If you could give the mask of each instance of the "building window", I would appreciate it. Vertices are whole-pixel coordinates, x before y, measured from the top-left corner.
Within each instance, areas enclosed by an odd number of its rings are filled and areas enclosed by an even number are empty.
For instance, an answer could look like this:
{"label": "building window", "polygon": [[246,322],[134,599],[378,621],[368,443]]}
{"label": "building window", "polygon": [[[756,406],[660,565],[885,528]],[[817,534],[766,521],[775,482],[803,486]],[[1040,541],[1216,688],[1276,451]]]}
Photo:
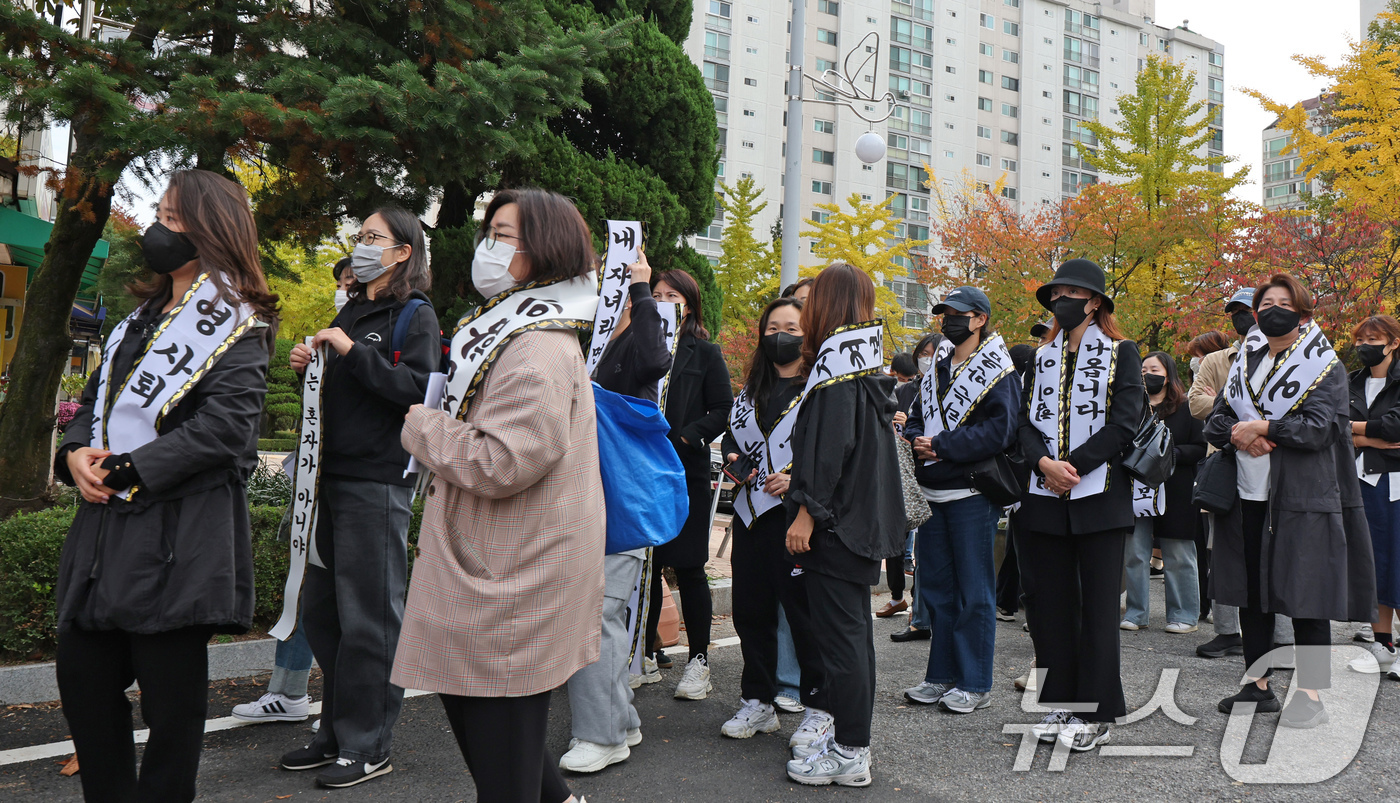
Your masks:
{"label": "building window", "polygon": [[748,117],[756,117],[756,111],[749,109],[743,109],[743,116]]}
{"label": "building window", "polygon": [[949,150],[945,150],[944,153],[945,158],[952,159],[956,157],[954,151]]}
{"label": "building window", "polygon": [[1019,36],[1019,24],[1008,21],[1003,21],[1003,33],[1013,36]]}
{"label": "building window", "polygon": [[895,46],[891,46],[889,50],[889,69],[904,72],[910,72],[910,63],[911,51],[905,48]]}
{"label": "building window", "polygon": [[887,162],[887,187],[891,189],[904,190],[923,190],[928,179],[928,175],[923,171],[922,167],[891,162]]}
{"label": "building window", "polygon": [[1004,0],[1004,4],[1011,7],[1020,7],[1020,0]]}
{"label": "building window", "polygon": [[[955,102],[955,95],[951,94],[945,94],[945,100],[948,102]],[[951,124],[949,124],[948,128],[952,128]]]}
{"label": "building window", "polygon": [[954,124],[949,122],[945,122],[945,128],[949,130],[953,130],[955,129],[955,125]]}
{"label": "building window", "polygon": [[1149,43],[1149,35],[1144,32],[1139,34],[1139,40],[1140,46],[1147,46]]}
{"label": "building window", "polygon": [[1010,172],[1017,172],[1017,161],[1003,158],[1000,161],[1001,169]]}
{"label": "building window", "polygon": [[1018,196],[1017,188],[1005,187],[1001,191],[1002,196],[1011,200],[1016,200]]}
{"label": "building window", "polygon": [[1098,94],[1100,77],[1097,71],[1087,69],[1071,65],[1064,65],[1064,85],[1071,88],[1079,89]]}
{"label": "building window", "polygon": [[950,65],[951,66],[945,66],[945,72],[951,74],[956,74],[956,68]]}
{"label": "building window", "polygon": [[1210,102],[1223,103],[1223,89],[1224,87],[1223,78],[1212,77],[1208,77],[1208,98]]}
{"label": "building window", "polygon": [[990,167],[991,165],[991,159],[990,155],[978,153],[976,156],[976,162],[977,166]]}
{"label": "building window", "polygon": [[758,48],[754,47],[746,47],[746,53],[751,54],[758,54]]}
{"label": "building window", "polygon": [[752,87],[757,87],[757,80],[753,78],[744,78],[744,85]]}
{"label": "building window", "polygon": [[819,28],[817,32],[817,42],[836,46],[838,42],[837,32]]}
{"label": "building window", "polygon": [[1082,187],[1092,185],[1097,183],[1097,177],[1091,174],[1083,174],[1071,171],[1064,171],[1062,174],[1062,192],[1069,194],[1076,194]]}
{"label": "building window", "polygon": [[945,40],[948,45],[956,45],[956,39],[951,37],[950,37]]}
{"label": "building window", "polygon": [[829,219],[829,213],[818,210],[813,210],[811,213],[811,220],[816,223],[821,224],[827,223]]}
{"label": "building window", "polygon": [[830,151],[814,148],[812,152],[812,161],[817,164],[834,165],[834,161],[835,155],[833,151]]}
{"label": "building window", "polygon": [[1065,60],[1078,63],[1082,61],[1082,41],[1072,37],[1064,37],[1063,56]]}
{"label": "building window", "polygon": [[1003,115],[1013,118],[1018,118],[1018,106],[1003,103],[1001,109]]}
{"label": "building window", "polygon": [[993,57],[996,49],[991,45],[987,43],[979,43],[979,54],[983,56]]}
{"label": "building window", "polygon": [[713,62],[705,61],[701,67],[705,85],[712,91],[721,92],[728,92],[729,72],[730,68],[726,65],[717,64]]}
{"label": "building window", "polygon": [[990,140],[992,137],[992,131],[989,127],[978,125],[976,133],[977,137]]}
{"label": "building window", "polygon": [[1015,132],[1006,131],[1002,130],[1000,135],[1001,141],[1011,145],[1018,145],[1018,134]]}
{"label": "building window", "polygon": [[838,15],[839,7],[839,3],[832,0],[818,0],[817,5],[817,9],[819,13],[825,13],[833,15]]}
{"label": "building window", "polygon": [[993,16],[984,13],[979,15],[979,25],[984,28],[991,30],[995,30],[995,21]]}
{"label": "building window", "polygon": [[1019,91],[1019,80],[1008,76],[1002,76],[1002,88],[1013,91]]}
{"label": "building window", "polygon": [[704,55],[708,58],[728,59],[730,55],[730,35],[709,31],[705,31],[705,38]]}
{"label": "building window", "polygon": [[834,123],[835,122],[817,119],[814,122],[814,131],[817,133],[830,134],[834,134]]}
{"label": "building window", "polygon": [[731,17],[731,4],[728,2],[719,2],[719,0],[710,0],[708,7],[709,13],[722,17],[727,18]]}
{"label": "building window", "polygon": [[832,195],[832,186],[831,182],[816,180],[812,180],[812,191],[817,194]]}
{"label": "building window", "polygon": [[978,99],[978,110],[989,112],[993,111],[993,103],[990,98],[980,97]]}
{"label": "building window", "polygon": [[994,80],[994,75],[991,71],[983,70],[978,70],[978,82],[990,85]]}
{"label": "building window", "polygon": [[747,16],[747,20],[749,23],[758,24],[759,22],[758,17],[749,15],[751,16]]}
{"label": "building window", "polygon": [[744,148],[749,149],[753,149],[755,146],[754,141],[742,140],[740,145]]}
{"label": "building window", "polygon": [[720,96],[714,96],[713,99],[714,106],[716,110],[717,122],[722,126],[727,124],[727,108],[728,98]]}
{"label": "building window", "polygon": [[1011,63],[1019,63],[1019,55],[1017,51],[1002,49],[1002,60]]}

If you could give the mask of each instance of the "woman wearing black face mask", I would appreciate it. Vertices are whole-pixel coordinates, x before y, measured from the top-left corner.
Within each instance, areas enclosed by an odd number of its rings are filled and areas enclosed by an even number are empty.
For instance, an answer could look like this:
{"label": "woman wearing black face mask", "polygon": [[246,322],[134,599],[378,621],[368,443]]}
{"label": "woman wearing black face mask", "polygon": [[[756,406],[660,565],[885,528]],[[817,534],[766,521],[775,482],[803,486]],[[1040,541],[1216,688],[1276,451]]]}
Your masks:
{"label": "woman wearing black face mask", "polygon": [[[1373,642],[1369,645],[1380,671],[1389,671],[1391,678],[1400,679],[1395,662],[1397,656],[1392,627],[1395,611],[1400,608],[1400,472],[1400,396],[1400,360],[1395,359],[1396,350],[1400,347],[1400,321],[1389,315],[1371,316],[1357,326],[1352,333],[1357,355],[1364,367],[1350,376],[1350,415],[1352,436],[1357,455],[1357,467],[1376,568],[1378,615],[1372,625]],[[1365,659],[1358,659],[1352,665],[1365,664]]]}
{"label": "woman wearing black face mask", "polygon": [[[1136,525],[1128,545],[1125,563],[1127,578],[1127,609],[1120,629],[1132,631],[1147,626],[1149,615],[1149,563],[1154,537],[1159,540],[1164,561],[1167,632],[1177,634],[1196,632],[1200,610],[1200,593],[1196,541],[1200,520],[1191,498],[1197,463],[1205,457],[1206,447],[1202,423],[1191,415],[1174,361],[1167,353],[1151,352],[1142,361],[1143,382],[1152,408],[1172,433],[1175,468],[1170,478],[1148,498],[1135,499]],[[1143,485],[1135,483],[1135,489],[1145,490]]]}
{"label": "woman wearing black face mask", "polygon": [[1140,424],[1145,401],[1138,348],[1121,333],[1112,314],[1114,302],[1106,296],[1104,271],[1090,260],[1074,259],[1060,266],[1053,279],[1036,292],[1041,305],[1054,312],[1054,322],[1029,371],[1019,430],[1022,452],[1035,471],[1028,493],[1023,498],[1016,547],[1021,567],[1025,604],[1038,667],[1047,671],[1040,692],[1043,703],[1054,709],[1059,703],[1093,704],[1092,711],[1058,709],[1032,730],[1043,742],[1057,739],[1072,751],[1089,751],[1108,739],[1110,723],[1126,713],[1121,681],[1119,639],[1119,592],[1125,541],[1134,524],[1131,483],[1120,463]]}
{"label": "woman wearing black face mask", "polygon": [[917,478],[933,515],[919,529],[917,540],[921,602],[930,622],[932,638],[924,681],[904,692],[908,700],[966,714],[989,706],[996,618],[994,545],[1001,508],[976,491],[968,477],[974,464],[1004,452],[1016,441],[1020,383],[1001,337],[990,331],[990,303],[985,293],[969,286],[954,289],[932,312],[943,315],[942,332],[954,350],[938,360],[922,383],[920,398],[915,402],[905,434],[914,448]]}
{"label": "woman wearing black face mask", "polygon": [[1206,439],[1219,449],[1235,449],[1238,498],[1228,514],[1218,517],[1212,550],[1211,594],[1219,603],[1238,606],[1247,678],[1254,681],[1218,705],[1227,714],[1238,704],[1255,703],[1254,712],[1279,711],[1279,703],[1269,685],[1276,613],[1292,617],[1296,646],[1295,694],[1278,722],[1285,727],[1312,728],[1329,720],[1319,690],[1330,687],[1330,620],[1372,621],[1376,610],[1376,578],[1347,416],[1348,394],[1345,370],[1318,326],[1312,322],[1313,300],[1308,290],[1292,276],[1278,273],[1255,290],[1253,305],[1265,343],[1250,348],[1236,361],[1206,425]]}
{"label": "woman wearing black face mask", "polygon": [[[277,296],[269,293],[260,265],[257,237],[247,194],[230,180],[204,170],[175,172],[142,244],[147,265],[156,275],[154,281],[129,288],[144,303],[108,336],[101,369],[93,372],[76,415],[66,428],[53,468],[61,481],[77,487],[83,497],[65,542],[57,582],[57,681],[74,743],[83,755],[82,787],[87,800],[193,801],[208,701],[207,643],[214,633],[245,633],[253,619],[253,563],[246,483],[255,465],[267,372],[277,321]],[[151,731],[138,770],[126,687],[140,682],[143,716]]]}
{"label": "woman wearing black face mask", "polygon": [[[788,588],[792,564],[784,556],[787,519],[782,504],[755,515],[750,493],[742,491],[736,497],[732,555],[734,626],[741,639],[744,666],[741,678],[741,708],[720,730],[724,736],[746,739],[760,732],[773,732],[780,727],[772,701],[778,694],[778,616],[785,614],[791,630],[805,632],[809,625],[801,606],[778,607]],[[801,394],[805,384],[800,375],[803,338],[800,317],[803,302],[789,296],[771,302],[759,320],[760,339],[753,353],[744,386],[731,411],[731,426],[721,442],[730,473],[748,483],[760,483],[758,464],[767,458],[762,438],[750,439],[755,422],[760,432],[769,433]],[[762,490],[777,498],[785,494],[791,478],[786,467],[777,467],[762,480]],[[804,687],[815,685],[810,675],[821,659],[810,651],[811,638],[794,638],[805,650],[797,656],[805,674]],[[746,443],[741,447],[735,428]]]}

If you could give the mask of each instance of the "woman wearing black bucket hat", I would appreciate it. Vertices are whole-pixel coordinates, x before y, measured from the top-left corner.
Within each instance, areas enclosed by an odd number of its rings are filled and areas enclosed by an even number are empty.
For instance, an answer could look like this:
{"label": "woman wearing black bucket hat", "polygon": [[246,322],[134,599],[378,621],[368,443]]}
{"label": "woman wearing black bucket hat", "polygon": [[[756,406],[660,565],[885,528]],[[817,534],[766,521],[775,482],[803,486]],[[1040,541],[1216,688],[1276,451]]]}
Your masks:
{"label": "woman wearing black bucket hat", "polygon": [[1087,751],[1108,740],[1110,723],[1126,713],[1120,674],[1119,635],[1119,589],[1126,536],[1134,526],[1132,483],[1120,464],[1140,422],[1145,401],[1138,348],[1124,338],[1113,317],[1114,301],[1106,295],[1103,269],[1085,258],[1062,263],[1051,281],[1037,290],[1037,300],[1055,316],[1027,377],[1019,427],[1021,447],[1034,472],[1029,492],[1023,498],[1016,547],[1023,571],[1021,580],[1038,667],[1047,671],[1040,686],[1042,704],[1057,709],[1033,730],[1042,741],[1058,739],[1073,751]]}

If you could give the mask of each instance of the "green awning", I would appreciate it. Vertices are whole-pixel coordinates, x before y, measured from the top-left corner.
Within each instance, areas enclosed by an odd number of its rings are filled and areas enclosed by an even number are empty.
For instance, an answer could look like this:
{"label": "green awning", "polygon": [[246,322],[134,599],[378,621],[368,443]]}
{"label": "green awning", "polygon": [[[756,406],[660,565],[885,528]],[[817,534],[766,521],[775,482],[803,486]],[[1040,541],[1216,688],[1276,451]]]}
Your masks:
{"label": "green awning", "polygon": [[[0,242],[7,246],[15,263],[28,266],[30,281],[42,262],[45,244],[48,242],[53,225],[47,222],[8,207],[0,206]],[[96,244],[87,262],[80,286],[80,292],[91,289],[95,285],[102,266],[109,254],[109,242],[100,239]]]}

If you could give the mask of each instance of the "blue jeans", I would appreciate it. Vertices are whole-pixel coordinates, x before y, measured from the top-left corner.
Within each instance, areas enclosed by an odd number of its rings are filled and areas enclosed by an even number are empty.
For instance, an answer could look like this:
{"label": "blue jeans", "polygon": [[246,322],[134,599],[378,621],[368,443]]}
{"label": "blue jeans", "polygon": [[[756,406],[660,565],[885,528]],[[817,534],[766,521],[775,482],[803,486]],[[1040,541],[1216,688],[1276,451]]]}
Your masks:
{"label": "blue jeans", "polygon": [[[1167,623],[1197,624],[1200,609],[1198,570],[1195,543],[1189,540],[1163,538],[1159,541],[1164,565],[1164,576]],[[1127,606],[1124,618],[1140,627],[1147,627],[1149,619],[1149,566],[1152,550],[1154,517],[1137,518],[1134,530],[1125,547],[1125,562],[1127,593]]]}
{"label": "blue jeans", "polygon": [[906,560],[912,559],[915,539],[915,535],[918,529],[908,531],[906,537],[903,556]]}
{"label": "blue jeans", "polygon": [[313,660],[313,655],[305,634],[305,629],[299,619],[297,627],[289,638],[276,644],[274,670],[268,686],[268,692],[284,694],[289,697],[298,698],[306,695],[309,675]]}
{"label": "blue jeans", "polygon": [[789,697],[795,700],[800,700],[800,669],[790,628],[785,613],[779,603],[777,634],[777,678],[778,694]]}
{"label": "blue jeans", "polygon": [[933,632],[925,681],[932,683],[949,683],[964,691],[981,694],[991,690],[995,627],[995,567],[993,552],[1000,509],[979,494],[951,502],[931,504],[932,518],[920,527],[918,539],[919,595]]}

